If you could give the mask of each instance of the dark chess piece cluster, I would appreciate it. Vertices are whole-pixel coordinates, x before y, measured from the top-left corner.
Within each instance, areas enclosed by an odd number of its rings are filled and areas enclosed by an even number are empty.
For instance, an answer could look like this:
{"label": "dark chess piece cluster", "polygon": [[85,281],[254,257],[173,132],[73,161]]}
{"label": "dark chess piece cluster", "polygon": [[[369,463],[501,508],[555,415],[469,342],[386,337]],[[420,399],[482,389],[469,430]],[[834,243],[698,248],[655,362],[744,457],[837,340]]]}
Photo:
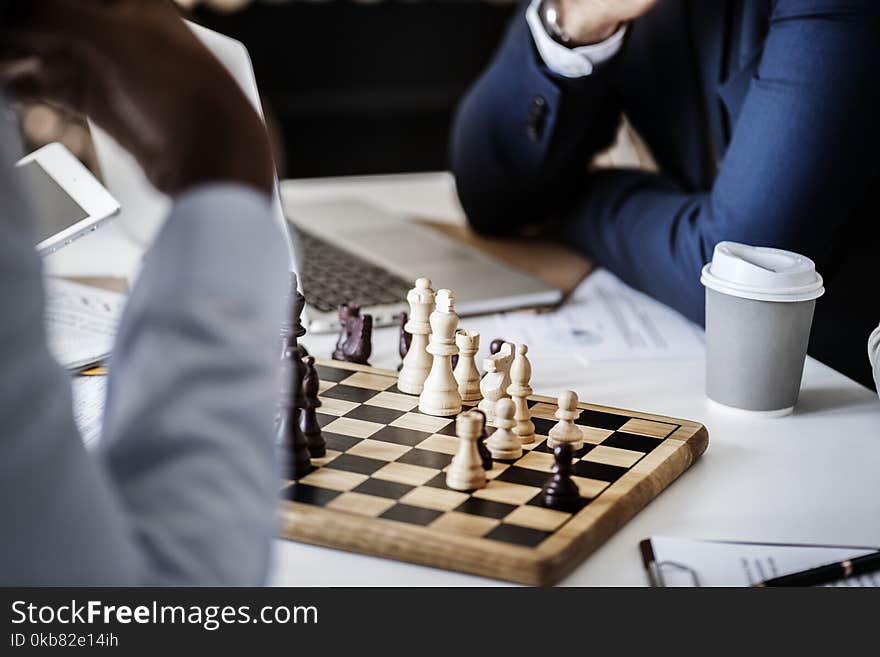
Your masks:
{"label": "dark chess piece cluster", "polygon": [[338,307],[338,315],[341,328],[336,348],[331,357],[335,360],[365,365],[369,365],[368,361],[372,350],[372,333],[373,319],[371,315],[361,315],[360,306],[346,303]]}
{"label": "dark chess piece cluster", "polygon": [[288,344],[282,355],[282,381],[280,398],[280,409],[276,431],[276,444],[279,449],[284,478],[297,480],[309,473],[312,469],[308,444],[301,428],[300,414],[304,403],[303,395],[304,367],[303,360],[296,346]]}
{"label": "dark chess piece cluster", "polygon": [[318,395],[320,383],[314,359],[298,341],[306,332],[300,320],[305,303],[304,296],[299,292],[296,274],[291,273],[288,300],[289,314],[281,328],[282,355],[281,359],[282,377],[278,415],[276,419],[276,445],[279,450],[284,476],[292,480],[298,480],[313,470],[311,458],[320,458],[326,454],[326,447],[317,418],[316,409],[321,405]]}
{"label": "dark chess piece cluster", "polygon": [[580,502],[580,495],[578,487],[572,479],[574,450],[570,444],[564,443],[555,447],[554,452],[555,463],[552,475],[545,484],[540,497],[540,501],[543,506],[557,510],[573,512],[577,510]]}

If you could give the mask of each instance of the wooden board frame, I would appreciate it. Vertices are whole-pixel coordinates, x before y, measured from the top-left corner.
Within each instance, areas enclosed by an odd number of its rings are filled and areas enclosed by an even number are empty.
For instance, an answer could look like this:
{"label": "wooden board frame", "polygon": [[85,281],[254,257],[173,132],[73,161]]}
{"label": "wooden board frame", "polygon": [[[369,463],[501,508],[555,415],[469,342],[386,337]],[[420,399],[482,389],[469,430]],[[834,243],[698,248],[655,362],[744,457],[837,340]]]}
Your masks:
{"label": "wooden board frame", "polygon": [[[468,536],[440,533],[426,528],[386,519],[377,519],[293,501],[283,501],[280,510],[280,535],[290,540],[524,584],[544,586],[555,584],[571,571],[695,462],[708,446],[708,432],[705,426],[692,421],[610,407],[581,403],[578,408],[679,425],[664,441],[536,548],[520,547]],[[318,364],[339,369],[396,377],[396,372],[355,364],[319,360]],[[556,399],[535,394],[530,399],[555,405]]]}

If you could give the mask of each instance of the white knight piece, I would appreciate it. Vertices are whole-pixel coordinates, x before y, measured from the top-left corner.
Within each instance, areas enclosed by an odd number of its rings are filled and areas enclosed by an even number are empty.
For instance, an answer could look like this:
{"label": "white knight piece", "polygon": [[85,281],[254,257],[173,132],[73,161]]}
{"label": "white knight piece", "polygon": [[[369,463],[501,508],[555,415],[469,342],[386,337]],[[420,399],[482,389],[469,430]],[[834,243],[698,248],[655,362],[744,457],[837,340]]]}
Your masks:
{"label": "white knight piece", "polygon": [[486,373],[480,384],[480,388],[483,398],[479,405],[479,410],[484,412],[488,421],[494,421],[495,415],[494,411],[495,405],[499,400],[508,396],[507,390],[511,383],[509,372],[513,358],[513,344],[505,343],[497,354],[487,357],[483,362]]}

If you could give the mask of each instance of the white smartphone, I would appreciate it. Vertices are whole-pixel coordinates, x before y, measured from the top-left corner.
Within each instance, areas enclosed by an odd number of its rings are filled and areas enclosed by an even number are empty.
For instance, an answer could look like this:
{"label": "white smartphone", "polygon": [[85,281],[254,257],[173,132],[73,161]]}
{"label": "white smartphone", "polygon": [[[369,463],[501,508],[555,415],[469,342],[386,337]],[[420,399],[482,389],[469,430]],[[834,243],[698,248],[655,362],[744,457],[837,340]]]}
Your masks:
{"label": "white smartphone", "polygon": [[16,165],[25,184],[29,189],[34,215],[37,253],[47,255],[71,243],[80,237],[98,228],[119,212],[120,205],[92,174],[66,147],[59,143],[53,143],[43,147],[20,160]]}

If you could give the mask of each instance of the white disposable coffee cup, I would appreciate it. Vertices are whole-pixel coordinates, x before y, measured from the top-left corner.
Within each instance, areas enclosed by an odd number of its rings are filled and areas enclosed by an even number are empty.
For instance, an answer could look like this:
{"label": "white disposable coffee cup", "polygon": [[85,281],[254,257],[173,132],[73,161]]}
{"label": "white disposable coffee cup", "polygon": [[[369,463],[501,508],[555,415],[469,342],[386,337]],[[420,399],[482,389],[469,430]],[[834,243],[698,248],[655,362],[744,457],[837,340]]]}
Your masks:
{"label": "white disposable coffee cup", "polygon": [[823,281],[812,260],[796,253],[770,248],[749,246],[732,242],[720,242],[715,248],[712,261],[703,268],[701,281],[706,288],[706,392],[710,399],[727,407],[774,416],[786,415],[792,411],[798,399],[816,300],[824,294]]}

